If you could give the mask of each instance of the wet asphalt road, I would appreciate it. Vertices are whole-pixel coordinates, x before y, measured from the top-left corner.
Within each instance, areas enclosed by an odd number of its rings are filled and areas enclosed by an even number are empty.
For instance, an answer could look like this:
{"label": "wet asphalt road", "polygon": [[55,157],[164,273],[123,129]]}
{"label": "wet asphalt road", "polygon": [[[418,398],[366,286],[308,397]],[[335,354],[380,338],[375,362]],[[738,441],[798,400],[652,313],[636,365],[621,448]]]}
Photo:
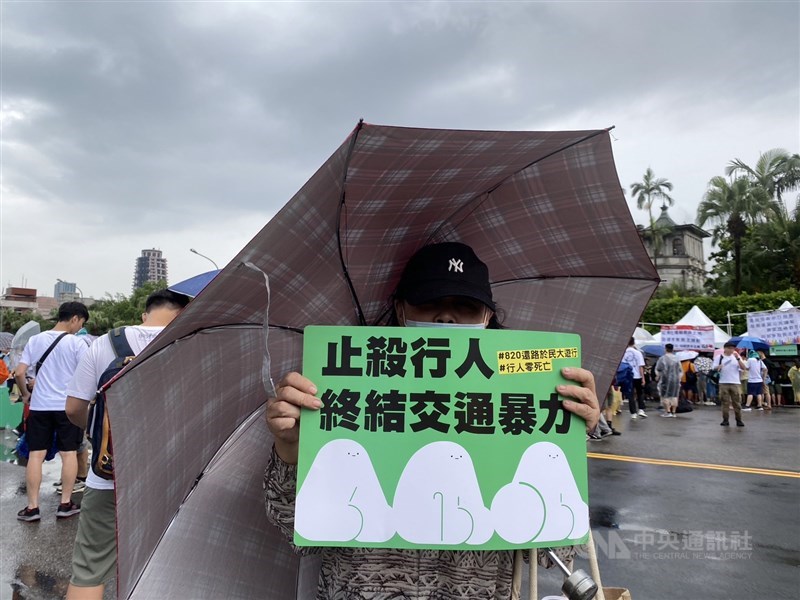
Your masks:
{"label": "wet asphalt road", "polygon": [[[778,408],[769,413],[745,413],[746,428],[720,428],[719,408],[701,407],[676,419],[659,418],[656,408],[649,408],[650,419],[631,421],[625,406],[613,425],[624,433],[589,445],[590,500],[592,523],[604,585],[629,587],[633,600],[691,600],[800,599],[800,478],[785,475],[800,472],[800,408]],[[45,600],[63,597],[69,577],[72,544],[78,518],[55,521],[58,498],[51,485],[59,478],[59,459],[46,464],[42,487],[42,521],[36,524],[19,523],[14,516],[25,504],[23,468],[6,462],[0,463],[0,600],[15,598]],[[540,573],[539,596],[558,594],[560,583],[557,572]],[[2,448],[13,446],[14,434],[0,429]],[[576,566],[589,571],[587,560],[578,559]],[[113,598],[113,584],[105,595]]]}
{"label": "wet asphalt road", "polygon": [[[78,516],[57,521],[55,514],[60,498],[52,484],[59,481],[61,464],[58,458],[44,464],[40,498],[41,521],[33,523],[24,523],[16,520],[16,513],[26,505],[25,484],[25,468],[8,462],[16,458],[12,451],[17,438],[10,431],[0,430],[0,495],[0,592],[0,600],[48,600],[64,597],[69,582],[72,547],[77,530]],[[109,599],[114,598],[114,589],[109,589],[104,597]],[[83,494],[76,494],[72,499],[79,504]]]}

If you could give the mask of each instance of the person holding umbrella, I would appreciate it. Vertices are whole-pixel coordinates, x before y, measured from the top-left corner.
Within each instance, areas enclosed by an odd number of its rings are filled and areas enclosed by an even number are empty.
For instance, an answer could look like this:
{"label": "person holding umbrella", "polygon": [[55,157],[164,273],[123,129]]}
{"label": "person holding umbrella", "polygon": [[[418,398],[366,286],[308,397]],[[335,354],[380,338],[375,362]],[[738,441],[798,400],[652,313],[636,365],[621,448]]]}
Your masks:
{"label": "person holding umbrella", "polygon": [[[321,548],[322,564],[317,595],[319,599],[369,596],[379,593],[381,597],[465,597],[510,598],[514,551],[460,551],[365,548],[326,548]],[[392,322],[400,326],[416,326],[500,328],[490,286],[488,269],[469,246],[452,242],[424,246],[408,261],[394,296]],[[316,410],[322,405],[313,382],[295,371],[284,376],[276,388],[276,395],[267,401],[266,420],[275,441],[265,474],[264,485],[267,516],[291,542],[293,538],[297,460],[301,408]],[[557,392],[568,399],[563,401],[563,408],[585,419],[588,432],[598,424],[600,412],[592,372],[579,368],[563,370],[562,375],[576,384],[558,386]],[[575,553],[572,547],[556,548],[561,560],[568,560]],[[544,552],[538,552],[538,562],[546,567],[553,566]],[[451,260],[464,268],[448,269]]]}

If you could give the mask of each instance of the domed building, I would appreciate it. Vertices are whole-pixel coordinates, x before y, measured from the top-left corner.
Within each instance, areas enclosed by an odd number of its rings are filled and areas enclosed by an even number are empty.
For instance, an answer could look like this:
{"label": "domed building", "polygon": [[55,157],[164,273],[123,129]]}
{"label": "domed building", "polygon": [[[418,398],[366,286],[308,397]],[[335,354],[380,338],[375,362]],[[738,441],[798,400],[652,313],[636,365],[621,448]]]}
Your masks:
{"label": "domed building", "polygon": [[662,285],[667,286],[677,283],[682,289],[703,292],[706,274],[703,245],[703,239],[712,235],[694,224],[676,224],[668,214],[666,205],[662,205],[660,215],[652,227],[637,226],[642,241],[662,280]]}

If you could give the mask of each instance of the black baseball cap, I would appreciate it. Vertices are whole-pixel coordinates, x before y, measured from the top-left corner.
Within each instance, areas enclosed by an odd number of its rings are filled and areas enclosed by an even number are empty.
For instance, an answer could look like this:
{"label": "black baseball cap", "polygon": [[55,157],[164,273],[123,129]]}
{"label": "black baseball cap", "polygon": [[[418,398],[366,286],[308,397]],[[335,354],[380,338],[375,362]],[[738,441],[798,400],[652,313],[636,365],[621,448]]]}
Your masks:
{"label": "black baseball cap", "polygon": [[409,260],[404,270],[395,296],[414,305],[424,304],[448,296],[461,296],[479,301],[494,311],[495,307],[490,284],[488,268],[477,256],[470,246],[458,242],[445,242],[425,246],[418,250]]}

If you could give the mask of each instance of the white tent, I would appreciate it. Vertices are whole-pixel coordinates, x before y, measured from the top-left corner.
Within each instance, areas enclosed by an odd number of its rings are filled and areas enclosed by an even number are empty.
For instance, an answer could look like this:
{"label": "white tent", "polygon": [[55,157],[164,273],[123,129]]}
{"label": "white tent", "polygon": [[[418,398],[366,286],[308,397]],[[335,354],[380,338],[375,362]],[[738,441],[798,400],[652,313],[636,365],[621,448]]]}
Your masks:
{"label": "white tent", "polygon": [[634,339],[637,345],[649,343],[653,343],[656,339],[647,330],[641,327],[636,327],[633,334]]}
{"label": "white tent", "polygon": [[[696,304],[674,325],[681,325],[704,326],[712,325],[714,328],[714,343],[715,347],[722,347],[724,343],[730,339],[730,336],[713,322]],[[657,333],[653,337],[660,343],[661,334]]]}

